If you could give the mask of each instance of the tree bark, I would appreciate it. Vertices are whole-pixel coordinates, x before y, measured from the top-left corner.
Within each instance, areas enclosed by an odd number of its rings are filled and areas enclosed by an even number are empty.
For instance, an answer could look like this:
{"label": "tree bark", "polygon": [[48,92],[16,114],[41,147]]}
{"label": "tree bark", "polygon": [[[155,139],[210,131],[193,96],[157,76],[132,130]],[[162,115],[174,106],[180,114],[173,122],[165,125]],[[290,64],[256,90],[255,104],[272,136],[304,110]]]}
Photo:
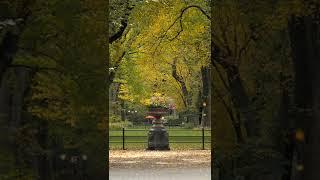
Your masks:
{"label": "tree bark", "polygon": [[177,64],[176,66],[177,60],[175,59],[173,60],[172,69],[172,75],[175,80],[180,84],[182,95],[183,93],[183,98],[184,106],[187,108],[191,105],[192,101],[192,100],[189,93],[187,86],[182,76],[177,73]]}
{"label": "tree bark", "polygon": [[230,91],[230,94],[235,107],[240,113],[242,116],[244,126],[248,137],[257,137],[259,134],[259,130],[257,120],[257,116],[255,112],[251,109],[250,105],[250,101],[247,93],[243,85],[243,83],[240,77],[240,73],[237,66],[225,66],[225,65],[223,66],[226,72],[228,79]]}
{"label": "tree bark", "polygon": [[[233,107],[228,106],[228,105],[223,98],[219,92],[216,93],[218,97],[223,104],[228,114],[230,119],[231,119],[232,125],[234,129],[236,135],[237,141],[237,143],[241,144],[245,142],[243,135],[242,129],[241,128],[240,117],[240,113],[237,111],[235,114],[234,112],[232,108]],[[236,117],[235,115],[236,113]]]}
{"label": "tree bark", "polygon": [[19,36],[16,34],[10,31],[8,31],[5,35],[0,45],[0,86],[2,83],[3,77],[5,73],[9,67],[13,60],[16,53],[17,53],[18,49],[18,42]]}
{"label": "tree bark", "polygon": [[320,66],[320,58],[319,54],[320,44],[319,45],[320,37],[319,12],[315,12],[315,16],[293,17],[292,18],[289,24],[290,38],[291,39],[292,53],[295,70],[295,103],[297,107],[297,118],[295,122],[296,129],[302,129],[305,137],[304,139],[297,139],[295,148],[297,153],[297,163],[304,169],[297,169],[293,178],[299,180],[316,180],[320,179],[320,172],[318,168],[318,165],[320,161],[320,120],[320,74],[319,70]]}

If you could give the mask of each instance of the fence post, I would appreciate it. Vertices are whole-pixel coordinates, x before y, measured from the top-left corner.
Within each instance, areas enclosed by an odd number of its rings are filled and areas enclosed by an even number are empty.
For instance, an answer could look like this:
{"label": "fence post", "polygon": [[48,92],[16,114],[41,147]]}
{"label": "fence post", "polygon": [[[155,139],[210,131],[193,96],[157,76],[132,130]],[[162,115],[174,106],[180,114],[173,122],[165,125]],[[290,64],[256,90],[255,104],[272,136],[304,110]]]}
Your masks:
{"label": "fence post", "polygon": [[122,150],[125,150],[125,128],[123,128],[122,131]]}
{"label": "fence post", "polygon": [[205,148],[205,142],[203,141],[205,140],[204,136],[205,138],[204,133],[204,127],[202,127],[202,150],[206,149]]}

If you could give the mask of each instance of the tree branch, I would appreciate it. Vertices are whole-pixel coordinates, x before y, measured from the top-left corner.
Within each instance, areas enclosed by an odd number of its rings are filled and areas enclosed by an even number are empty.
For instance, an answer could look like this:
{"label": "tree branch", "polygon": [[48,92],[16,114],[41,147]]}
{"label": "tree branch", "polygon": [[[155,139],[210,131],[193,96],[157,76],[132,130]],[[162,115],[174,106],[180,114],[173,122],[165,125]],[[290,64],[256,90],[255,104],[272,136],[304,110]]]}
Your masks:
{"label": "tree branch", "polygon": [[115,41],[121,38],[127,26],[128,22],[128,21],[129,20],[125,19],[121,21],[121,26],[119,30],[115,34],[110,37],[109,36],[108,42],[111,44]]}
{"label": "tree branch", "polygon": [[211,18],[204,9],[199,6],[195,5],[191,5],[189,6],[188,6],[182,9],[179,15],[174,21],[166,30],[162,36],[161,35],[159,43],[156,46],[154,52],[155,53],[165,37],[166,37],[168,32],[176,23],[179,19],[180,25],[180,29],[177,34],[176,36],[169,40],[171,41],[177,38],[183,30],[182,23],[182,19],[184,14],[188,9],[195,8],[199,10],[200,10],[201,13],[206,16],[208,20],[211,20]]}
{"label": "tree branch", "polygon": [[121,26],[119,30],[114,34],[108,38],[109,45],[110,44],[111,44],[115,41],[121,38],[122,37],[124,32],[128,25],[128,18],[133,8],[134,7],[130,7],[129,2],[129,0],[127,0],[126,3],[126,7],[127,13],[126,11],[125,16],[121,21]]}

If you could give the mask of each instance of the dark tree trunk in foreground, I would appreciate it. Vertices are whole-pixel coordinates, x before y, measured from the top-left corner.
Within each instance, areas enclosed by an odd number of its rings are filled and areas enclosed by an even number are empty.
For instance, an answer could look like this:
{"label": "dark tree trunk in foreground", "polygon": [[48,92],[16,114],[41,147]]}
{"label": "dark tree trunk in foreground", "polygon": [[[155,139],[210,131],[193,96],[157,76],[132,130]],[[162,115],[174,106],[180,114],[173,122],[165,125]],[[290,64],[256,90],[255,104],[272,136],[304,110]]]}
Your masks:
{"label": "dark tree trunk in foreground", "polygon": [[320,46],[320,35],[319,16],[319,12],[315,12],[313,17],[309,16],[301,17],[292,17],[289,27],[293,59],[295,70],[295,103],[297,108],[296,123],[296,143],[295,150],[296,154],[295,158],[297,159],[295,163],[298,168],[294,169],[293,178],[295,180],[319,180],[320,178],[319,164],[320,160],[320,82],[320,58],[319,54]]}
{"label": "dark tree trunk in foreground", "polygon": [[[13,78],[8,72],[11,65],[18,51],[18,47],[19,39],[24,25],[19,25],[15,24],[14,27],[1,29],[5,32],[0,41],[0,127],[1,131],[0,150],[2,153],[6,153],[9,159],[14,161],[14,165],[21,165],[21,161],[19,157],[21,155],[17,150],[18,145],[16,142],[15,136],[19,127],[23,120],[22,115],[23,98],[24,96],[23,92],[26,85],[26,78],[24,70],[18,68],[13,70],[12,73],[14,76],[16,81],[12,84],[6,79]],[[0,172],[0,174],[7,173],[11,170],[6,168],[7,172]],[[12,168],[8,164],[4,167]],[[9,158],[11,154],[12,159]],[[11,163],[9,162],[3,162],[6,163]]]}
{"label": "dark tree trunk in foreground", "polygon": [[[282,180],[290,180],[291,176],[291,171],[293,166],[292,162],[294,141],[292,131],[292,123],[290,122],[289,111],[290,106],[289,101],[289,93],[287,87],[284,87],[283,83],[284,79],[283,75],[281,74],[280,80],[281,82],[282,96],[280,100],[280,105],[278,114],[278,118],[276,118],[277,123],[275,121],[276,127],[275,133],[273,136],[273,141],[276,142],[276,148],[277,146],[279,152],[282,152],[284,157],[289,160],[288,164],[284,166],[286,172],[282,175]],[[285,136],[284,138],[282,132],[285,132]]]}
{"label": "dark tree trunk in foreground", "polygon": [[[12,159],[15,163],[15,168],[19,169],[21,167],[26,165],[26,163],[31,163],[32,156],[31,158],[25,151],[24,153],[25,146],[18,143],[21,141],[20,136],[23,131],[23,126],[30,122],[27,122],[26,111],[24,101],[25,96],[31,85],[30,80],[30,69],[20,67],[16,68],[11,68],[3,74],[3,80],[0,87],[0,111],[1,132],[1,136],[7,138],[6,142],[1,140],[1,149],[4,149],[6,153],[12,154]],[[30,168],[32,164],[28,164]]]}
{"label": "dark tree trunk in foreground", "polygon": [[259,135],[259,131],[258,126],[256,113],[252,109],[250,103],[249,97],[243,85],[238,67],[234,66],[223,66],[225,70],[226,71],[230,89],[230,94],[235,107],[240,113],[242,116],[242,121],[246,130],[247,136],[250,137],[255,137]]}
{"label": "dark tree trunk in foreground", "polygon": [[229,92],[233,103],[236,110],[240,113],[241,117],[241,124],[243,124],[245,128],[247,136],[250,138],[259,136],[258,120],[256,112],[252,109],[251,104],[248,93],[247,93],[240,75],[239,65],[232,64],[240,61],[232,58],[229,54],[222,52],[220,48],[213,44],[212,47],[212,54],[215,54],[216,59],[210,59],[214,67],[216,62],[222,66],[227,76],[228,83],[229,87]]}
{"label": "dark tree trunk in foreground", "polygon": [[19,36],[10,31],[6,33],[0,45],[0,86],[4,75],[4,74],[8,69],[12,62],[14,57],[18,50],[18,42]]}

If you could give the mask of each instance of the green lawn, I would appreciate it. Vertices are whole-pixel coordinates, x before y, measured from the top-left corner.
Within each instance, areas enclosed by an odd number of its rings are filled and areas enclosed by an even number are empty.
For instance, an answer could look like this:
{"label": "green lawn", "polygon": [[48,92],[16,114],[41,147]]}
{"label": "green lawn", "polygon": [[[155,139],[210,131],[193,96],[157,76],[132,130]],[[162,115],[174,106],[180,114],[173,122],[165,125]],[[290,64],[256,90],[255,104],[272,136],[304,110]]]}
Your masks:
{"label": "green lawn", "polygon": [[[177,128],[167,128],[169,135],[169,140],[170,148],[179,150],[184,149],[202,149],[202,130],[197,130]],[[143,149],[147,148],[147,140],[148,128],[129,128],[125,130],[125,149]],[[109,130],[109,149],[122,149],[122,130]],[[205,145],[205,149],[210,149],[211,145],[211,130],[205,130],[205,139],[204,137]]]}

